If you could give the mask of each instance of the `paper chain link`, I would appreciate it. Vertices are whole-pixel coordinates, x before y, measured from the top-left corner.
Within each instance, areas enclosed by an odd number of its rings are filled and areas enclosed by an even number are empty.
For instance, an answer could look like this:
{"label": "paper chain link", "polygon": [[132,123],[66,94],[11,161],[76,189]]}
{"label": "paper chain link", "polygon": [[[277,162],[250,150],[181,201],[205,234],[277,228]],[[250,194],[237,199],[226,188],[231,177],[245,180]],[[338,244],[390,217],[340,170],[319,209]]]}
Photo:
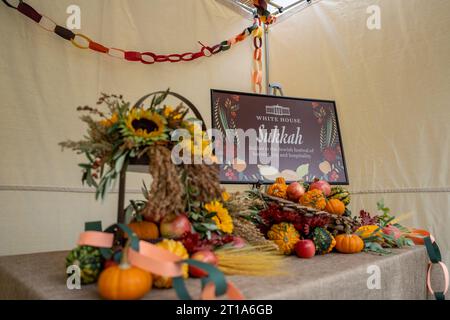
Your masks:
{"label": "paper chain link", "polygon": [[74,46],[80,49],[89,49],[101,53],[106,54],[112,57],[134,62],[140,62],[144,64],[150,64],[166,62],[174,63],[184,61],[191,61],[203,57],[210,57],[223,51],[230,49],[232,45],[244,40],[259,26],[256,23],[249,27],[239,34],[232,38],[224,41],[212,47],[204,45],[199,42],[202,47],[200,51],[196,52],[188,52],[180,54],[173,54],[163,55],[150,52],[145,52],[129,51],[112,47],[110,48],[94,41],[87,36],[80,33],[76,33],[56,23],[50,18],[41,14],[30,5],[21,0],[11,1],[13,0],[1,0],[9,7],[15,9],[38,24],[42,28],[47,31],[53,32],[64,39],[71,42]]}
{"label": "paper chain link", "polygon": [[[424,243],[427,250],[428,256],[429,254],[430,261],[427,273],[427,287],[430,293],[435,296],[436,300],[445,300],[445,295],[447,294],[449,287],[449,274],[448,270],[446,266],[442,261],[440,250],[432,235],[428,237],[424,238]],[[431,275],[433,267],[435,264],[440,266],[443,273],[444,279],[444,287],[443,291],[437,291],[439,292],[434,291],[431,285]]]}

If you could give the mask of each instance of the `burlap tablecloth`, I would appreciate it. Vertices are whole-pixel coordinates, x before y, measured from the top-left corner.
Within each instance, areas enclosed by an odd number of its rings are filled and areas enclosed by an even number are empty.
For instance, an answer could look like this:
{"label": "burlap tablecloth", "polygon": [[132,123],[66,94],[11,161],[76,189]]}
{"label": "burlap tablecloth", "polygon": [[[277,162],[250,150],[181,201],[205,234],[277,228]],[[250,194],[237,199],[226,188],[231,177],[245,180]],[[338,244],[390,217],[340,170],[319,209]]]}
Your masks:
{"label": "burlap tablecloth", "polygon": [[[278,299],[427,299],[426,276],[428,258],[424,247],[419,246],[412,248],[394,250],[394,254],[386,256],[378,256],[364,253],[352,255],[334,254],[319,256],[309,260],[292,257],[286,258],[285,266],[287,274],[283,276],[257,277],[229,276],[228,279],[234,282],[241,290],[247,299],[267,300]],[[0,299],[99,299],[95,285],[84,286],[79,290],[69,290],[66,285],[64,260],[67,252],[45,253],[4,257],[0,257]],[[370,266],[379,266],[381,289],[369,289],[367,285],[368,278],[372,275],[367,271]],[[177,299],[174,290],[159,290],[153,289],[144,299]],[[199,281],[188,280],[188,287],[194,296],[198,296],[199,290]]]}

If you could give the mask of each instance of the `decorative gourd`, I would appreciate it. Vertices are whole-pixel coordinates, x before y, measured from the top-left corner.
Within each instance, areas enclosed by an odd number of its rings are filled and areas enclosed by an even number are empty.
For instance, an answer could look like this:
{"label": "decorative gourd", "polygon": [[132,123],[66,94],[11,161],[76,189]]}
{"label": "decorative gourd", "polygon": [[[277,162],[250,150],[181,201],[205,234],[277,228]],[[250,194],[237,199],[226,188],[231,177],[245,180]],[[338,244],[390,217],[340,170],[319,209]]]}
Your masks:
{"label": "decorative gourd", "polygon": [[336,250],[341,253],[352,254],[361,252],[364,248],[365,245],[364,242],[358,235],[354,234],[341,234],[336,236],[335,241],[336,239]]}
{"label": "decorative gourd", "polygon": [[103,262],[102,256],[100,250],[97,248],[89,246],[79,246],[72,250],[66,258],[66,268],[72,265],[75,265],[79,267],[81,272],[80,275],[82,285],[83,284],[90,284],[96,282],[101,271]]}
{"label": "decorative gourd", "polygon": [[393,225],[388,225],[382,229],[382,233],[391,237],[395,240],[398,240],[402,235],[402,231],[397,227]]}
{"label": "decorative gourd", "polygon": [[[173,240],[165,239],[157,244],[158,247],[165,249],[178,256],[183,259],[188,259],[189,255],[186,249],[181,242]],[[154,286],[158,288],[172,288],[172,278],[156,275],[154,275]],[[189,269],[187,264],[182,265],[183,278],[188,278],[188,271]]]}
{"label": "decorative gourd", "polygon": [[326,206],[326,200],[322,191],[315,189],[316,190],[311,190],[307,192],[301,197],[300,202],[301,204],[305,206],[314,208],[318,210],[323,210]]}
{"label": "decorative gourd", "polygon": [[375,225],[365,225],[367,226],[363,226],[358,229],[357,228],[356,234],[362,238],[363,240],[368,238],[376,236],[377,238],[382,239],[382,232],[379,226]]}
{"label": "decorative gourd", "polygon": [[336,199],[341,200],[344,204],[345,206],[349,205],[350,201],[350,195],[349,191],[348,191],[342,187],[338,186],[336,186],[331,188],[331,192],[329,196],[328,195],[328,199]]}
{"label": "decorative gourd", "polygon": [[[151,240],[158,239],[159,235],[159,231],[158,227],[155,223],[151,222],[143,221],[137,221],[129,224],[128,226],[136,235],[139,239],[144,240]],[[125,237],[127,237],[126,235],[125,233]]]}
{"label": "decorative gourd", "polygon": [[129,246],[128,243],[123,250],[121,262],[118,266],[112,266],[104,270],[100,275],[98,283],[98,288],[100,296],[105,299],[112,300],[136,300],[141,298],[152,289],[152,275],[148,272],[136,267],[131,266],[128,262],[127,254]]}
{"label": "decorative gourd", "polygon": [[343,215],[345,212],[345,206],[343,202],[337,199],[332,199],[328,200],[326,205],[325,210],[326,211],[332,214],[341,215]]}
{"label": "decorative gourd", "polygon": [[267,190],[267,194],[273,196],[285,199],[287,199],[287,189],[288,187],[284,178],[280,177],[276,179],[275,183],[269,186]]}
{"label": "decorative gourd", "polygon": [[323,228],[318,227],[314,229],[313,236],[313,241],[315,245],[316,249],[316,253],[319,254],[323,255],[331,252],[335,246],[336,245],[336,241],[332,234]]}
{"label": "decorative gourd", "polygon": [[267,235],[269,239],[273,241],[278,247],[282,253],[286,255],[290,255],[293,251],[296,243],[300,240],[300,235],[292,224],[283,222],[283,223],[273,225]]}

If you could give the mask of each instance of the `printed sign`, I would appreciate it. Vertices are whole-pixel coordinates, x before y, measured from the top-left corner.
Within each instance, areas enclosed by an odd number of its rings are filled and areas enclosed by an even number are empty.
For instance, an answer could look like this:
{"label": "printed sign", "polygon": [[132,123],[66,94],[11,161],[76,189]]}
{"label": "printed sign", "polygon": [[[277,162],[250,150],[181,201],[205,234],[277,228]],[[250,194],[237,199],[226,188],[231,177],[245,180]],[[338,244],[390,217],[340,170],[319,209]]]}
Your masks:
{"label": "printed sign", "polygon": [[[234,132],[236,136],[227,140],[228,146],[223,148],[223,161],[221,165],[220,178],[222,183],[270,183],[280,176],[284,177],[287,181],[302,181],[310,182],[317,178],[326,180],[333,184],[347,185],[348,180],[342,143],[337,115],[335,102],[330,101],[272,96],[216,90],[211,90],[213,128],[218,129],[225,137],[227,133]],[[245,148],[245,153],[240,152],[241,148]]]}

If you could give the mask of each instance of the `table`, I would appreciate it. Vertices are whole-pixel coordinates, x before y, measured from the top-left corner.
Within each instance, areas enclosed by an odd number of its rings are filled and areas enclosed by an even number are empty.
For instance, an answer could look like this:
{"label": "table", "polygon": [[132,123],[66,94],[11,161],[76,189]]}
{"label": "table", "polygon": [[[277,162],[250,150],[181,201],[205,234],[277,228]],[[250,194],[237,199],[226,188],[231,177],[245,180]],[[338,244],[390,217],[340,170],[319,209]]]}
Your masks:
{"label": "table", "polygon": [[[348,255],[334,253],[324,256],[318,256],[308,260],[290,257],[285,260],[286,276],[256,277],[232,276],[228,277],[243,293],[247,299],[263,300],[284,299],[427,299],[426,280],[426,275],[428,260],[425,248],[421,245],[413,248],[401,249],[394,249],[392,255],[380,256],[365,253]],[[95,285],[82,286],[81,290],[70,290],[66,288],[65,267],[65,257],[68,252],[52,252],[46,253],[0,257],[0,299],[99,299]],[[177,299],[174,290],[162,290],[154,289],[143,299]],[[372,273],[367,272],[379,267],[381,289],[368,289],[367,282]],[[187,285],[193,296],[199,297],[199,280],[189,279]]]}

